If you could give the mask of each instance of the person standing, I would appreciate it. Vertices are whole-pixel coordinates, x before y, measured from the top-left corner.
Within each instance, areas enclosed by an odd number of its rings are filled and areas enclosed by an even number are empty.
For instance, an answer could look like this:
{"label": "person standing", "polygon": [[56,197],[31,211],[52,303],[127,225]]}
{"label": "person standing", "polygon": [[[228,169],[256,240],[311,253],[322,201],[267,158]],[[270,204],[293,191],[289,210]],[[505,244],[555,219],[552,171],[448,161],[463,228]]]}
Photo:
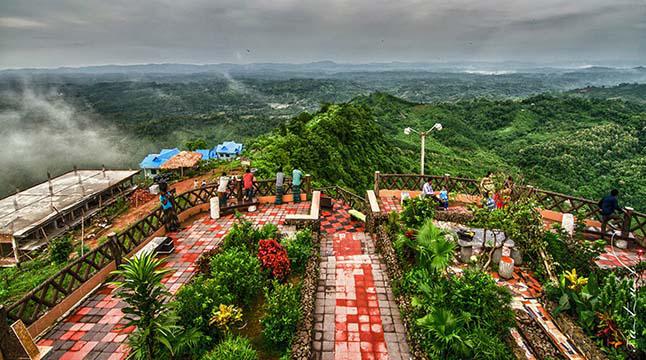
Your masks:
{"label": "person standing", "polygon": [[171,232],[179,230],[179,220],[176,213],[174,199],[172,192],[168,190],[167,182],[160,182],[159,184],[160,194],[159,198],[163,213],[163,222],[165,226],[167,232]]}
{"label": "person standing", "polygon": [[283,187],[284,183],[284,178],[285,176],[282,170],[282,167],[279,167],[276,174],[276,193],[275,204],[279,205],[282,204],[283,193],[284,191]]}
{"label": "person standing", "polygon": [[300,190],[302,179],[303,174],[302,171],[295,167],[292,173],[292,183],[293,201],[297,203],[300,202],[301,198],[300,194]]}
{"label": "person standing", "polygon": [[243,190],[245,198],[249,201],[251,201],[253,197],[253,192],[254,176],[250,169],[251,168],[247,168],[244,175],[243,176]]}
{"label": "person standing", "polygon": [[485,192],[483,201],[483,205],[490,211],[492,211],[496,209],[496,204],[494,200],[490,195],[489,192]]}
{"label": "person standing", "polygon": [[425,182],[422,188],[422,193],[423,197],[434,197],[434,191],[432,185],[432,178],[428,178],[428,179],[426,183]]}
{"label": "person standing", "polygon": [[491,194],[495,192],[495,185],[493,181],[492,176],[493,175],[491,171],[489,171],[485,177],[481,179],[480,186],[480,190],[483,195],[487,193]]}
{"label": "person standing", "polygon": [[448,210],[449,204],[449,200],[447,188],[443,187],[439,194],[439,198],[441,202],[441,206],[442,206],[444,210]]}
{"label": "person standing", "polygon": [[606,234],[606,230],[608,222],[612,220],[616,220],[620,218],[616,213],[617,211],[621,210],[621,209],[618,203],[618,196],[619,192],[617,189],[613,189],[610,194],[604,197],[600,200],[598,204],[600,211],[602,219],[601,232],[602,232],[601,239],[603,239]]}
{"label": "person standing", "polygon": [[227,206],[228,198],[228,186],[230,178],[227,176],[226,172],[222,172],[222,174],[219,179],[219,183],[217,191],[218,192],[219,204],[221,209]]}

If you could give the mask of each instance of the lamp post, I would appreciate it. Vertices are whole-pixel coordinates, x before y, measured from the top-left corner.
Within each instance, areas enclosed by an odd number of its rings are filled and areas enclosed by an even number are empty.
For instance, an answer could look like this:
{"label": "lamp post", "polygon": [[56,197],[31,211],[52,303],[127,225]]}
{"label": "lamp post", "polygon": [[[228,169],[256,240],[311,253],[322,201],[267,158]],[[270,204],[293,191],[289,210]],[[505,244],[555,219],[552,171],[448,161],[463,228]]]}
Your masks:
{"label": "lamp post", "polygon": [[439,131],[444,127],[439,123],[435,123],[432,128],[426,131],[421,132],[411,128],[412,127],[407,127],[403,130],[406,135],[410,135],[412,133],[416,133],[420,135],[421,141],[421,175],[424,175],[425,151],[425,137],[434,130]]}

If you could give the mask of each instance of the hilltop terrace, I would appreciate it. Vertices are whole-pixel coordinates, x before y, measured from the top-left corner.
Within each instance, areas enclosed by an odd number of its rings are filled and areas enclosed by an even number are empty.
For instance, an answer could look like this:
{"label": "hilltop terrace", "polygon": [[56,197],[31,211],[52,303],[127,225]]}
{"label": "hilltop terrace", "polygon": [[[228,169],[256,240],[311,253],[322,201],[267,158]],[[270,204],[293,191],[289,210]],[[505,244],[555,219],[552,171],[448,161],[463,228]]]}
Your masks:
{"label": "hilltop terrace", "polygon": [[[117,296],[115,285],[109,283],[110,274],[120,263],[138,253],[155,237],[168,236],[173,240],[174,251],[165,257],[164,267],[170,270],[162,282],[173,296],[200,273],[201,258],[210,256],[223,245],[225,236],[238,221],[232,212],[238,211],[257,228],[270,223],[277,226],[279,233],[289,236],[306,227],[314,230],[315,250],[302,277],[301,315],[291,346],[292,359],[422,359],[423,347],[410,337],[414,328],[404,311],[410,307],[410,298],[394,293],[391,279],[402,280],[402,266],[393,249],[393,240],[386,232],[389,213],[402,211],[402,196],[417,196],[426,177],[418,175],[381,174],[376,172],[374,188],[361,195],[336,186],[316,190],[311,188],[309,176],[304,183],[301,202],[293,202],[290,180],[286,180],[284,203],[276,206],[274,180],[260,180],[255,185],[257,201],[244,204],[239,186],[230,185],[234,200],[221,210],[219,219],[208,216],[210,199],[216,195],[217,184],[212,184],[178,194],[176,199],[183,230],[167,233],[161,223],[162,214],[159,208],[96,248],[79,258],[15,303],[0,309],[0,333],[11,334],[6,325],[19,321],[25,324],[43,359],[126,359],[130,351],[126,341],[136,328],[128,326],[122,310],[128,304]],[[496,283],[510,290],[517,323],[509,331],[510,344],[517,358],[533,359],[544,355],[540,346],[549,346],[558,357],[570,359],[589,359],[589,340],[581,339],[580,331],[573,333],[560,316],[553,316],[545,302],[543,285],[531,270],[522,265],[513,267],[511,276],[501,276],[497,270],[489,270]],[[623,250],[609,244],[595,262],[602,268],[636,267],[641,261],[646,223],[646,215],[627,209],[621,228],[613,229],[617,239],[627,240],[629,247]],[[596,202],[531,188],[532,194],[540,205],[545,227],[562,222],[565,213],[577,210],[586,210],[586,237],[597,238],[600,232],[596,211]],[[434,222],[439,228],[455,230],[472,228],[467,224],[458,224],[461,214],[469,213],[468,207],[480,201],[476,180],[445,177],[432,177],[435,190],[445,186],[453,195],[447,212],[437,212]],[[468,267],[454,259],[448,268],[449,273],[459,276]],[[0,349],[5,355],[17,345],[9,338],[0,342]],[[536,336],[548,344],[535,344]]]}

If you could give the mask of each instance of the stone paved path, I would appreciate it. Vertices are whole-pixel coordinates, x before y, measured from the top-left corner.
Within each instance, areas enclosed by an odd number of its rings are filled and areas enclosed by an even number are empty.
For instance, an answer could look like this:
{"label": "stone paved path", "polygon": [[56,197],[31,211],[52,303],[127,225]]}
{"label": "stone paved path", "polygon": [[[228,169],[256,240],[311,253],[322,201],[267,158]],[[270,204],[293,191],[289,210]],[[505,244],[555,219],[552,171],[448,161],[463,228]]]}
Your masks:
{"label": "stone paved path", "polygon": [[[49,330],[38,342],[39,347],[50,348],[44,359],[51,360],[56,359],[73,360],[77,359],[98,360],[116,360],[125,359],[128,353],[127,336],[136,328],[125,327],[126,321],[121,310],[127,304],[115,297],[113,285],[104,284],[62,321]],[[203,214],[182,232],[170,234],[175,243],[175,252],[168,256],[165,266],[174,270],[163,281],[173,295],[181,286],[189,281],[196,271],[194,263],[202,252],[212,249],[218,245],[235,220],[232,214],[214,221]],[[258,225],[272,223],[283,226],[286,214],[309,213],[310,202],[304,202],[299,204],[287,204],[279,206],[262,205],[256,213],[245,213],[245,217]]]}
{"label": "stone paved path", "polygon": [[315,309],[315,334],[313,343],[314,359],[318,360],[389,359],[394,360],[409,359],[409,350],[405,340],[405,331],[385,271],[385,267],[376,254],[372,240],[364,231],[362,224],[351,220],[346,208],[336,204],[333,212],[323,212],[321,252],[321,267]]}

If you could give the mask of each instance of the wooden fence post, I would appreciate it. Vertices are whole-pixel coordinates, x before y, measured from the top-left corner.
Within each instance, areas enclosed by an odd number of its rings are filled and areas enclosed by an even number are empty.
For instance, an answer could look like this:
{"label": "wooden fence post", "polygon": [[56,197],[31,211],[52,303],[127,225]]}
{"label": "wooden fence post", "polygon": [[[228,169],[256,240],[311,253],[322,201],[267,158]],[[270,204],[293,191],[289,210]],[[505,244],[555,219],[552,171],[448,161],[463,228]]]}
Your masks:
{"label": "wooden fence post", "polygon": [[304,177],[304,182],[303,180],[304,185],[304,189],[303,189],[308,199],[309,198],[311,197],[312,187],[311,180],[311,176],[310,174],[306,174]]}
{"label": "wooden fence post", "polygon": [[9,359],[21,359],[29,360],[30,358],[14,331],[10,327],[8,322],[6,310],[3,305],[0,305],[0,358]]}
{"label": "wooden fence post", "polygon": [[379,185],[380,179],[380,171],[375,171],[374,176],[374,192],[377,198],[379,197],[379,193],[380,183]]}
{"label": "wooden fence post", "polygon": [[629,237],[630,233],[630,227],[632,219],[632,214],[634,210],[634,209],[630,207],[626,207],[624,210],[624,218],[622,226],[621,234],[621,238],[626,239]]}
{"label": "wooden fence post", "polygon": [[117,238],[116,233],[112,232],[108,235],[108,237],[110,246],[110,250],[115,262],[115,264],[117,268],[121,265],[122,261],[122,255],[121,250],[117,242]]}
{"label": "wooden fence post", "polygon": [[238,179],[236,180],[237,194],[237,200],[238,204],[242,204],[244,196],[243,187],[243,183],[242,179]]}

